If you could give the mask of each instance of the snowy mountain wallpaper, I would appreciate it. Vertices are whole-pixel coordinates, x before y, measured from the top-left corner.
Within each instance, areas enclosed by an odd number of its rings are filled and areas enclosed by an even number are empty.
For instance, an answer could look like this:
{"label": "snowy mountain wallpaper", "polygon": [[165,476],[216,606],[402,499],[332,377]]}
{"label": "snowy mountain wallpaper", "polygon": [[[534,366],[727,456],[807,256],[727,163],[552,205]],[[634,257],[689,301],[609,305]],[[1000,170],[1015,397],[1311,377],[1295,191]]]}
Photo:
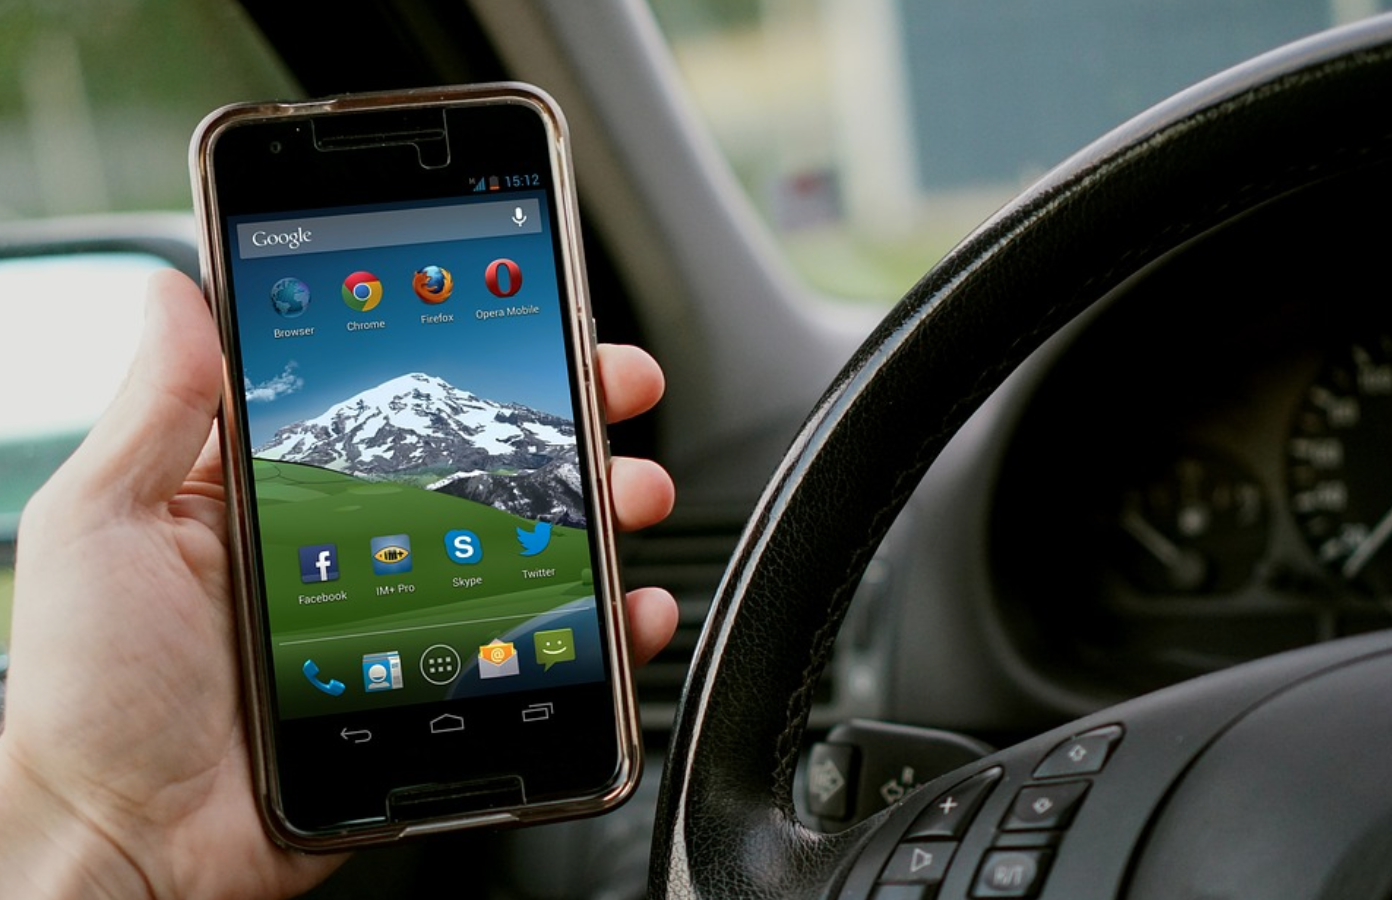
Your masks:
{"label": "snowy mountain wallpaper", "polygon": [[253,449],[255,458],[311,465],[373,481],[398,482],[480,502],[521,517],[585,528],[574,424],[569,420],[520,405],[483,399],[436,376],[417,372],[399,376],[333,405],[316,416],[280,427],[268,442]]}

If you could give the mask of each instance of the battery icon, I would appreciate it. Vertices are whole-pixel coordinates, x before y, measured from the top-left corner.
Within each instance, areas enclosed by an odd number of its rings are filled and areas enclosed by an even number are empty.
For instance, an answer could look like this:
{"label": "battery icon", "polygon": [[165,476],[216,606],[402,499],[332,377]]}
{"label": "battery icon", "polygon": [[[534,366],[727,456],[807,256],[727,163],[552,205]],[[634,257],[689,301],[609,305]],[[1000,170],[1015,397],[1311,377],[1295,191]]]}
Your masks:
{"label": "battery icon", "polygon": [[488,187],[489,191],[498,191],[500,186],[498,176],[490,176],[488,179]]}

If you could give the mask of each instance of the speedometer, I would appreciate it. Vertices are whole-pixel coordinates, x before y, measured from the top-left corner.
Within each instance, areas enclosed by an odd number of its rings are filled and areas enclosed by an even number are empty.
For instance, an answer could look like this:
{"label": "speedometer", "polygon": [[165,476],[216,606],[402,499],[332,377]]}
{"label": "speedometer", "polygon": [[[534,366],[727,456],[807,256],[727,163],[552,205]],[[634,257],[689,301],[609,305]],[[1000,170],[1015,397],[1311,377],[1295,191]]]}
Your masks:
{"label": "speedometer", "polygon": [[1369,339],[1350,342],[1335,350],[1304,394],[1292,422],[1286,448],[1289,505],[1309,546],[1326,570],[1338,580],[1354,584],[1380,598],[1392,596],[1392,474],[1392,336],[1384,331]]}

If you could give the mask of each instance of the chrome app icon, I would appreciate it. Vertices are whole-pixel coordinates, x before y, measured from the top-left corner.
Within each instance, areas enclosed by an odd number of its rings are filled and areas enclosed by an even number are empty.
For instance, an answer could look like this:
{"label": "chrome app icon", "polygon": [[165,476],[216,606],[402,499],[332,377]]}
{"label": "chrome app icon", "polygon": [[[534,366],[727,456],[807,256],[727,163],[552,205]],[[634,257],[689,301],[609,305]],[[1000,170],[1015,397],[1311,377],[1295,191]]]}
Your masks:
{"label": "chrome app icon", "polygon": [[359,312],[366,312],[375,308],[381,301],[383,294],[381,281],[374,274],[364,271],[358,271],[351,274],[344,280],[342,288],[342,299],[350,309]]}

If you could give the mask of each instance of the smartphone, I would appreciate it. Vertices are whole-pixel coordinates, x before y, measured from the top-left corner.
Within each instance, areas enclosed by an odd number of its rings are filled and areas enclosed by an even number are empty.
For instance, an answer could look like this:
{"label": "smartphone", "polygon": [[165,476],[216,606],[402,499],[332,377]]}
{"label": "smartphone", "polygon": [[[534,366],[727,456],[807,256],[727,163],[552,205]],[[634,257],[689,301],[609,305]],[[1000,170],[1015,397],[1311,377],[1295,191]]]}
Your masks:
{"label": "smartphone", "polygon": [[640,773],[640,746],[607,481],[607,455],[565,122],[553,101],[534,87],[512,84],[227,107],[208,116],[193,138],[191,151],[205,287],[222,335],[227,368],[222,428],[234,582],[240,605],[246,695],[260,803],[271,834],[293,848],[329,850],[473,826],[518,824],[596,813],[626,800]]}

